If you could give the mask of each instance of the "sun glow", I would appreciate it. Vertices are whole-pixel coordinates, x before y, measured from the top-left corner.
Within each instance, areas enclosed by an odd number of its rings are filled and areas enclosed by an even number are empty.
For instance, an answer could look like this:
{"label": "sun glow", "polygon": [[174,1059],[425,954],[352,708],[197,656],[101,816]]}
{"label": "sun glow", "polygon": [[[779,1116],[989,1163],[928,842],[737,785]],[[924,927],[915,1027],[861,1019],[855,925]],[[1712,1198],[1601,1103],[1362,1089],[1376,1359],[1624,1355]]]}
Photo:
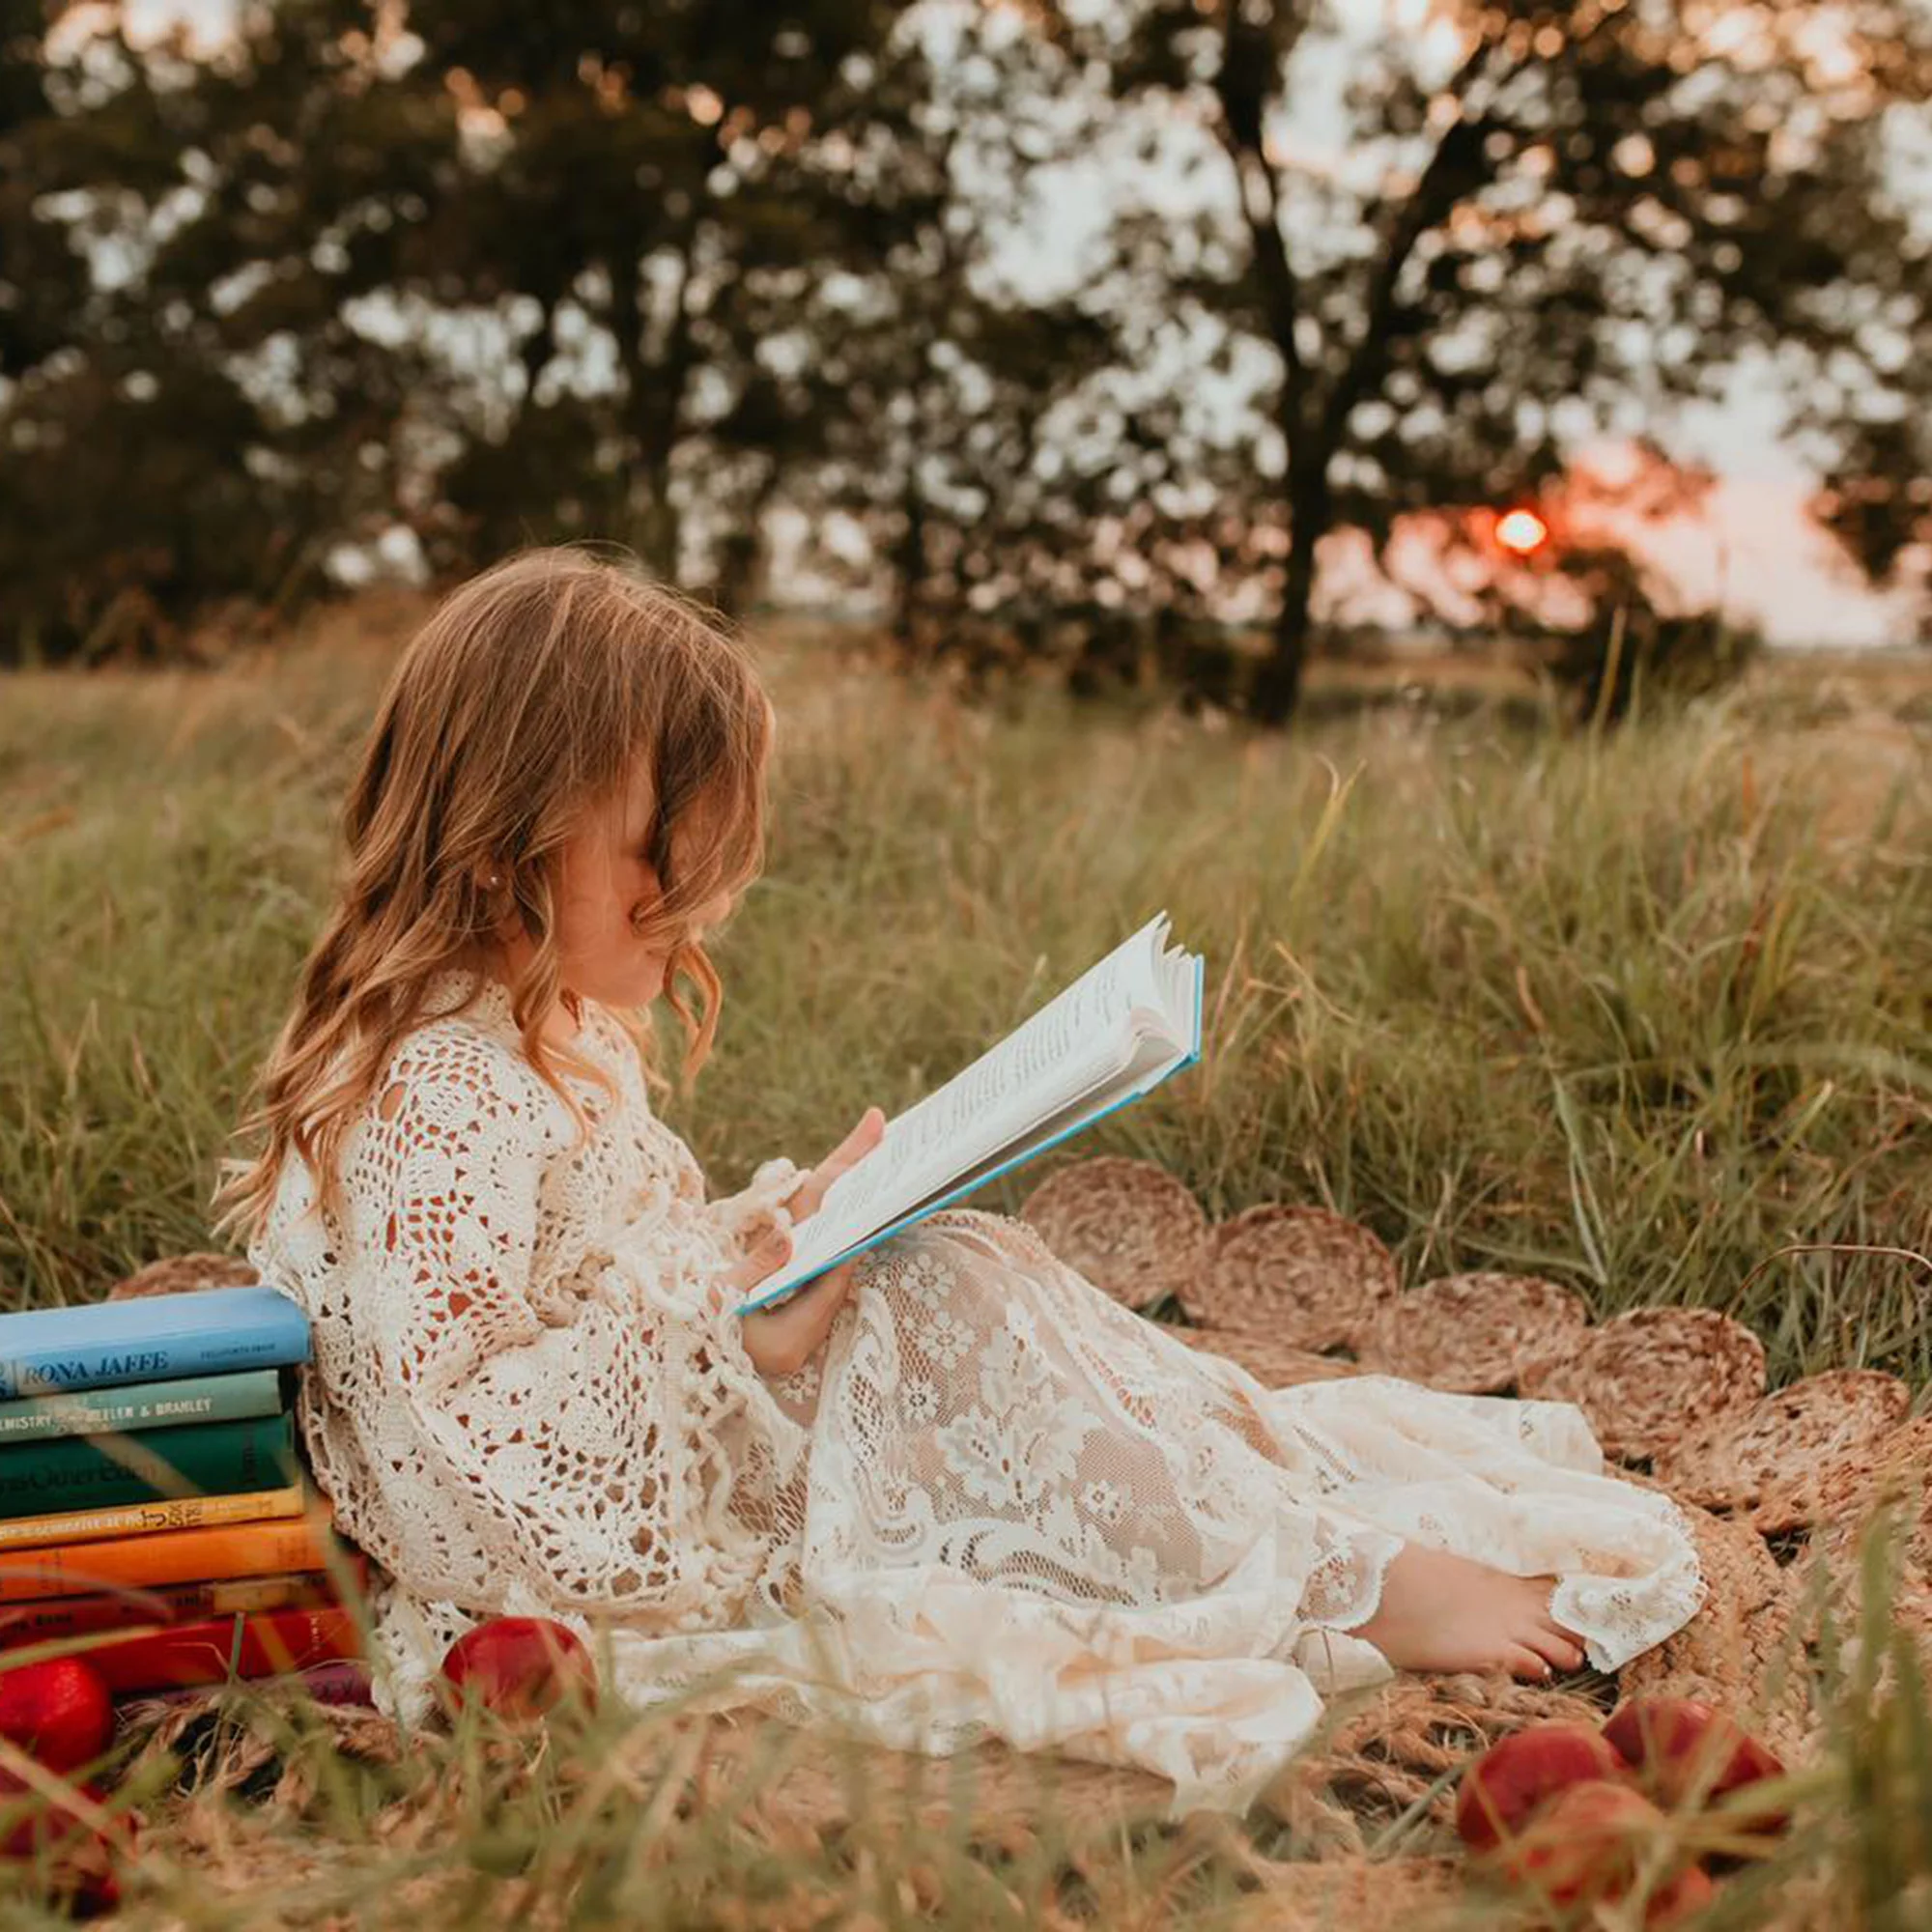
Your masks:
{"label": "sun glow", "polygon": [[1549,535],[1548,525],[1532,510],[1520,508],[1508,512],[1498,520],[1495,530],[1496,541],[1506,550],[1519,556],[1528,556],[1548,543]]}

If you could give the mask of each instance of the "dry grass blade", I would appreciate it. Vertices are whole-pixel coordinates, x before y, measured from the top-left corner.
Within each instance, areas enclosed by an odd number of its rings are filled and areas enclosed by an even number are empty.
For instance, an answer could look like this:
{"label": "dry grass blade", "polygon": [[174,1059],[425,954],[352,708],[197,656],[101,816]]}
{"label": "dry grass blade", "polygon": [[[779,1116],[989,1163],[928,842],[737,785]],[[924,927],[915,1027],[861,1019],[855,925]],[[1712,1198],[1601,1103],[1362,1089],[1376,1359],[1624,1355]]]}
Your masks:
{"label": "dry grass blade", "polygon": [[1321,1747],[1304,1760],[1307,1775],[1358,1816],[1387,1822],[1406,1812],[1424,1812],[1441,1825],[1452,1816],[1460,1770],[1495,1741],[1532,1724],[1549,1722],[1600,1723],[1605,1712],[1582,1692],[1515,1683],[1506,1676],[1469,1673],[1425,1677],[1406,1673],[1346,1707]]}
{"label": "dry grass blade", "polygon": [[1263,1888],[1215,1923],[1221,1932],[1432,1932],[1432,1927],[1450,1924],[1463,1889],[1463,1873],[1459,1860],[1433,1855],[1376,1861],[1360,1858],[1311,1862],[1270,1861],[1260,1873]]}

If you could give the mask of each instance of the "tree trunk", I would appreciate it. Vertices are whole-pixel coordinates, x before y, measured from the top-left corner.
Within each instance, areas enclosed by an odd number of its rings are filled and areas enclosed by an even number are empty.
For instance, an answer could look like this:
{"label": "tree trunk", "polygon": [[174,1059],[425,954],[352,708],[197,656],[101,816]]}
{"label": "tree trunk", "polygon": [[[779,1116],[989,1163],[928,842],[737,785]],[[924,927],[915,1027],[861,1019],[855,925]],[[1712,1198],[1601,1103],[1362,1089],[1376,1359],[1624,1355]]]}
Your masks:
{"label": "tree trunk", "polygon": [[1251,689],[1249,714],[1256,723],[1275,728],[1285,724],[1298,708],[1311,618],[1310,608],[1314,577],[1312,557],[1307,547],[1297,541],[1291,554],[1283,598],[1274,624],[1270,650],[1258,671]]}
{"label": "tree trunk", "polygon": [[554,319],[552,304],[544,302],[539,323],[519,347],[519,355],[526,377],[526,386],[515,407],[515,417],[519,422],[533,406],[535,389],[542,374],[554,354]]}
{"label": "tree trunk", "polygon": [[758,586],[759,570],[765,559],[764,524],[782,473],[777,459],[769,461],[757,487],[742,510],[740,519],[720,540],[719,566],[711,599],[720,611],[732,617],[741,616]]}
{"label": "tree trunk", "polygon": [[1255,677],[1247,709],[1254,722],[1275,728],[1287,723],[1298,708],[1307,648],[1312,629],[1312,597],[1315,584],[1317,546],[1332,522],[1333,504],[1326,484],[1326,452],[1313,479],[1290,484],[1291,546],[1282,599],[1275,620],[1270,650]]}
{"label": "tree trunk", "polygon": [[890,630],[904,661],[911,662],[917,649],[919,619],[925,571],[925,506],[916,479],[909,475],[903,500],[903,526],[893,552],[895,589]]}
{"label": "tree trunk", "polygon": [[685,307],[681,280],[677,308],[662,357],[651,360],[644,340],[637,255],[622,249],[609,263],[612,293],[610,322],[626,382],[621,416],[634,447],[627,538],[648,567],[668,582],[676,582],[681,555],[681,521],[670,489],[672,461],[680,435],[683,395],[692,365],[689,314]]}
{"label": "tree trunk", "polygon": [[669,449],[645,449],[639,462],[633,477],[643,481],[643,501],[633,501],[630,541],[644,564],[667,582],[677,582],[681,553],[681,520],[671,495]]}

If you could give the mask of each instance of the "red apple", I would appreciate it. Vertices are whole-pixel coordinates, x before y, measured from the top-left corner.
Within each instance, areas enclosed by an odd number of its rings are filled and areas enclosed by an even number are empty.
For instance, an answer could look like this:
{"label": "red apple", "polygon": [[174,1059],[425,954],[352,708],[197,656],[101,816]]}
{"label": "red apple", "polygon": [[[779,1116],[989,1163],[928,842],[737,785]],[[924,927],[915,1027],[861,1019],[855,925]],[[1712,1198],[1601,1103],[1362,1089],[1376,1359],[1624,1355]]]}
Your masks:
{"label": "red apple", "polygon": [[34,1756],[37,1761],[65,1776],[99,1757],[110,1743],[114,1728],[113,1697],[100,1674],[81,1658],[56,1658],[0,1671],[0,1735]]}
{"label": "red apple", "polygon": [[1651,1894],[1645,1909],[1644,1925],[1656,1932],[1684,1923],[1711,1905],[1718,1895],[1717,1886],[1701,1867],[1691,1864]]}
{"label": "red apple", "polygon": [[1477,1758],[1464,1775],[1457,1802],[1456,1826],[1464,1843],[1478,1853],[1520,1832],[1544,1803],[1565,1788],[1585,1780],[1612,1780],[1624,1776],[1624,1763],[1599,1731],[1581,1723],[1552,1722],[1531,1726],[1504,1738]]}
{"label": "red apple", "polygon": [[582,1640],[568,1628],[548,1618],[499,1617],[479,1625],[453,1643],[440,1666],[452,1702],[475,1699],[506,1719],[525,1720],[540,1717],[565,1699],[581,1700],[587,1708],[595,1703],[597,1689],[595,1663]]}
{"label": "red apple", "polygon": [[[1712,1803],[1760,1780],[1782,1776],[1785,1769],[1776,1756],[1729,1718],[1706,1704],[1689,1699],[1635,1698],[1621,1706],[1605,1724],[1605,1736],[1661,1804],[1673,1810],[1692,1802]],[[1789,1813],[1778,1809],[1752,1820],[1767,1832],[1782,1831],[1789,1821]]]}
{"label": "red apple", "polygon": [[120,1901],[119,1868],[124,1861],[131,1861],[137,1850],[137,1833],[131,1816],[115,1814],[104,1832],[80,1812],[75,1800],[105,1809],[109,1801],[98,1787],[88,1784],[67,1786],[72,1798],[49,1797],[7,1771],[0,1771],[0,1860],[33,1865],[44,1878],[48,1894],[83,1915],[115,1910]]}
{"label": "red apple", "polygon": [[[1627,1897],[1653,1844],[1670,1829],[1662,1813],[1642,1794],[1623,1780],[1597,1779],[1572,1784],[1549,1799],[1520,1834],[1504,1840],[1493,1855],[1496,1864],[1511,1880],[1532,1890],[1546,1906],[1568,1906],[1582,1902],[1613,1902]],[[1653,1894],[1647,1922],[1667,1923],[1668,1919],[1654,1917],[1660,1908],[1679,1910],[1670,1900],[1675,1879]]]}

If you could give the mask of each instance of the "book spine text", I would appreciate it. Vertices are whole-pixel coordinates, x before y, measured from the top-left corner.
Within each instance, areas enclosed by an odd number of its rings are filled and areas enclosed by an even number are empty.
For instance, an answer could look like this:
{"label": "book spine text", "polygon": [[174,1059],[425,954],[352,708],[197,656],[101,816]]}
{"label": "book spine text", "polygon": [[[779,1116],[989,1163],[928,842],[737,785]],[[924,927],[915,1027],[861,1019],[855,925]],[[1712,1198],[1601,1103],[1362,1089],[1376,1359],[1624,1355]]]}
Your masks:
{"label": "book spine text", "polygon": [[74,1391],[0,1403],[0,1449],[25,1441],[145,1430],[272,1415],[284,1406],[280,1371],[262,1370]]}
{"label": "book spine text", "polygon": [[299,1484],[267,1491],[235,1494],[181,1498],[0,1520],[0,1551],[55,1544],[66,1545],[117,1537],[243,1522],[269,1518],[299,1515],[304,1503]]}
{"label": "book spine text", "polygon": [[[107,1591],[0,1606],[0,1651],[139,1626],[185,1624],[220,1616],[326,1605],[338,1600],[334,1578],[320,1572],[210,1579]],[[362,1567],[356,1566],[354,1582],[360,1587]]]}
{"label": "book spine text", "polygon": [[232,1676],[248,1679],[270,1677],[360,1655],[360,1636],[355,1617],[346,1607],[325,1607],[317,1609],[291,1609],[236,1617],[225,1617],[132,1635],[119,1642],[89,1648],[85,1661],[99,1672],[116,1696],[171,1687],[220,1683]]}
{"label": "book spine text", "polygon": [[62,1542],[0,1551],[0,1603],[14,1604],[106,1591],[300,1572],[323,1572],[345,1561],[346,1548],[335,1543],[324,1517],[302,1515],[298,1504],[286,1515],[205,1526],[162,1527],[158,1533],[102,1533],[98,1540],[70,1544]]}
{"label": "book spine text", "polygon": [[45,1515],[54,1511],[100,1508],[149,1501],[256,1491],[287,1485],[297,1477],[292,1420],[287,1414],[129,1434],[71,1436],[0,1448],[0,1519]]}

